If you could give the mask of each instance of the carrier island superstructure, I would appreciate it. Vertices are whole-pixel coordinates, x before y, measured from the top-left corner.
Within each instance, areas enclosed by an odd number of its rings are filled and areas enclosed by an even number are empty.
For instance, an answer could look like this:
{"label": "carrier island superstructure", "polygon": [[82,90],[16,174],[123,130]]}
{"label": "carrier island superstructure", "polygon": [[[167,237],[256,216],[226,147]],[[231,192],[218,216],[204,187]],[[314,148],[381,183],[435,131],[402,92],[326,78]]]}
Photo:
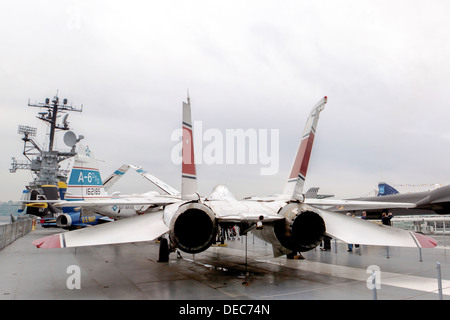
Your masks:
{"label": "carrier island superstructure", "polygon": [[[17,169],[30,170],[33,174],[33,180],[25,188],[22,195],[22,200],[35,200],[42,199],[53,200],[58,198],[59,186],[67,181],[67,171],[61,169],[61,162],[70,158],[76,155],[75,146],[83,137],[82,135],[78,136],[70,129],[68,120],[69,112],[82,112],[82,107],[76,107],[69,105],[67,99],[60,100],[57,93],[52,100],[46,97],[45,102],[32,104],[28,101],[28,106],[41,109],[36,118],[47,124],[49,128],[49,132],[46,136],[46,141],[41,145],[36,142],[34,138],[37,132],[37,128],[20,125],[18,127],[18,133],[23,135],[24,146],[23,153],[27,160],[19,161],[13,156],[10,171],[11,173],[15,173]],[[58,211],[51,205],[47,207],[27,207],[27,213],[43,217],[53,217]],[[59,151],[55,146],[55,138],[58,131],[65,131],[63,139],[66,146],[70,147],[71,151]]]}

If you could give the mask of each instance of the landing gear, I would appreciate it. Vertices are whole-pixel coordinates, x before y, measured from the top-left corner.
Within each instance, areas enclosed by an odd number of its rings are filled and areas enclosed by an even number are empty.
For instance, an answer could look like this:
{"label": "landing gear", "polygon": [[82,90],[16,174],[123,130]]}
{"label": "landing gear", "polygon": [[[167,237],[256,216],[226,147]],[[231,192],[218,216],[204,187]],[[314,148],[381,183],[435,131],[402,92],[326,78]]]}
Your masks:
{"label": "landing gear", "polygon": [[180,251],[173,246],[166,237],[161,237],[159,240],[160,245],[159,248],[159,258],[157,262],[163,262],[161,263],[168,262],[169,260],[169,256],[171,252],[177,252],[177,256],[178,260],[183,258],[181,255]]}
{"label": "landing gear", "polygon": [[248,252],[247,245],[247,233],[243,236],[245,236],[245,280],[242,284],[242,285],[249,286],[249,276],[248,267],[247,250]]}
{"label": "landing gear", "polygon": [[292,251],[291,253],[286,254],[287,259],[292,259],[301,260],[306,259],[300,254],[302,253],[298,253],[298,256],[296,251]]}
{"label": "landing gear", "polygon": [[159,254],[159,258],[158,262],[168,262],[169,260],[169,249],[168,240],[165,238],[161,238],[160,241]]}

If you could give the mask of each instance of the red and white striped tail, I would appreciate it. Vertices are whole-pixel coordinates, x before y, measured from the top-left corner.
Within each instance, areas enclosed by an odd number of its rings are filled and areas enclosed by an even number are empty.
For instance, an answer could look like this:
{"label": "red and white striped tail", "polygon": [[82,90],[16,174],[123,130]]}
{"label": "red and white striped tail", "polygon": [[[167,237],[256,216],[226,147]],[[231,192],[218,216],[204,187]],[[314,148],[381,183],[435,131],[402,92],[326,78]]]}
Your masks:
{"label": "red and white striped tail", "polygon": [[292,197],[293,200],[303,200],[303,189],[305,182],[307,172],[312,149],[316,132],[317,124],[319,119],[319,115],[327,102],[327,98],[326,96],[320,100],[313,108],[306,123],[299,148],[287,183],[285,187],[284,194]]}
{"label": "red and white striped tail", "polygon": [[188,103],[183,102],[183,117],[182,128],[183,132],[182,139],[182,184],[181,189],[182,199],[187,200],[191,200],[198,199],[198,194],[197,180],[195,160],[194,154],[193,133],[193,128],[192,123],[190,101],[188,97]]}

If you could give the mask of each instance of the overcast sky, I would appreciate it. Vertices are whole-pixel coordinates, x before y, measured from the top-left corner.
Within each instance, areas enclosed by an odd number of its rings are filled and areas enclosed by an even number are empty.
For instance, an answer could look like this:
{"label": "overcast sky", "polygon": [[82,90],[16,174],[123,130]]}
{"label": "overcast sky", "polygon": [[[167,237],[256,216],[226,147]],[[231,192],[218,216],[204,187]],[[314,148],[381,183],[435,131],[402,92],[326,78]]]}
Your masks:
{"label": "overcast sky", "polygon": [[[138,164],[179,190],[181,168],[171,160],[171,153],[177,142],[171,141],[172,132],[181,126],[181,107],[189,89],[193,121],[202,121],[202,130],[216,129],[225,134],[227,129],[279,130],[279,169],[274,175],[260,175],[261,164],[203,164],[198,167],[199,190],[207,196],[216,184],[226,184],[237,197],[280,193],[288,176],[310,108],[324,96],[328,96],[328,103],[321,114],[305,187],[318,186],[321,193],[331,193],[341,197],[365,196],[382,180],[397,184],[440,184],[449,182],[448,160],[450,156],[450,114],[448,89],[450,84],[449,1],[324,1],[210,1],[110,1],[0,0],[0,136],[0,201],[17,199],[32,176],[27,172],[8,173],[12,157],[23,161],[21,136],[16,132],[19,124],[37,127],[43,136],[47,129],[34,117],[39,110],[27,106],[28,100],[41,103],[47,97],[52,98],[58,89],[60,98],[66,98],[77,107],[83,105],[83,113],[69,115],[70,124],[74,132],[85,136],[84,141],[100,161],[101,172],[104,177],[124,163]],[[126,193],[147,191],[153,188],[143,179],[132,172],[113,189]]]}

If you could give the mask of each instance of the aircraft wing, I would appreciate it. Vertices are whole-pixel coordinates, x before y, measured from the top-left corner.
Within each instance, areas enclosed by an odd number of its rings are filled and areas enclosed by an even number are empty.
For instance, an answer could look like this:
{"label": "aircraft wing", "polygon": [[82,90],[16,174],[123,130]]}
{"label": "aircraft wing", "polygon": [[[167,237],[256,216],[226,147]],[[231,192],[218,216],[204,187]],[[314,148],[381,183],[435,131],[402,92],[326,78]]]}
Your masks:
{"label": "aircraft wing", "polygon": [[[437,245],[437,241],[430,237],[409,231],[388,226],[378,224],[365,220],[344,215],[340,213],[318,208],[312,209],[321,216],[325,223],[326,229],[326,233],[345,242],[357,244],[381,246],[416,247],[427,248],[432,248]],[[220,201],[216,203],[210,202],[209,204],[216,214],[216,219],[220,222],[228,222],[239,223],[244,222],[255,223],[261,220],[262,224],[285,219],[282,215],[276,214],[278,208],[285,204],[282,202],[261,202],[249,201],[245,203],[242,202]],[[313,201],[313,203],[324,203],[324,201]],[[333,199],[332,203],[337,203]],[[325,203],[331,203],[329,200]],[[402,206],[406,204],[398,204]]]}
{"label": "aircraft wing", "polygon": [[54,248],[76,247],[83,246],[100,245],[124,243],[147,241],[152,241],[158,238],[168,231],[168,227],[164,223],[162,218],[163,212],[159,211],[157,212],[140,215],[103,224],[73,231],[61,233],[41,238],[33,242],[36,247],[45,249]]}
{"label": "aircraft wing", "polygon": [[174,188],[170,186],[161,180],[157,178],[141,168],[133,165],[128,165],[132,168],[143,177],[148,180],[159,188],[167,194],[170,195],[175,196],[180,194],[180,192]]}
{"label": "aircraft wing", "polygon": [[326,233],[332,237],[337,238],[347,243],[367,245],[386,246],[433,248],[437,245],[437,241],[430,237],[424,235],[409,231],[379,224],[365,220],[340,214],[326,210],[318,209],[326,225]]}
{"label": "aircraft wing", "polygon": [[[108,223],[74,231],[57,234],[36,240],[32,243],[39,248],[59,248],[124,243],[146,241],[153,241],[170,230],[163,221],[163,211],[141,215]],[[317,209],[324,220],[326,225],[326,233],[333,237],[349,243],[368,245],[409,247],[434,248],[438,243],[431,237],[408,231],[378,224],[369,221],[351,217],[325,210]],[[225,214],[217,221],[228,222],[236,222],[255,221],[260,219],[253,214],[229,215]],[[264,222],[274,221],[277,216],[267,218]]]}
{"label": "aircraft wing", "polygon": [[125,164],[115,171],[108,177],[103,181],[103,186],[106,192],[107,191],[127,172],[130,167],[130,166]]}
{"label": "aircraft wing", "polygon": [[[374,223],[366,220],[344,215],[340,213],[322,209],[318,209],[325,223],[327,234],[348,243],[368,245],[408,247],[433,248],[437,245],[437,241],[430,237],[417,233],[401,229]],[[324,206],[332,206],[339,207],[339,210],[357,210],[407,208],[415,208],[417,204],[411,203],[387,202],[355,200],[317,199],[305,199],[305,203],[315,206],[319,205]]]}
{"label": "aircraft wing", "polygon": [[171,204],[180,201],[176,198],[166,197],[158,197],[153,199],[142,199],[138,198],[134,199],[100,199],[90,200],[74,201],[58,200],[60,201],[50,200],[28,201],[26,202],[26,206],[33,207],[42,208],[46,208],[50,202],[54,207],[62,208],[66,207],[85,208],[94,208],[98,207],[119,205],[140,206],[163,206]]}
{"label": "aircraft wing", "polygon": [[384,209],[405,208],[405,209],[417,207],[415,203],[403,202],[372,201],[358,200],[350,200],[328,199],[314,199],[306,198],[304,203],[314,206],[335,207],[341,211],[348,210],[346,211],[359,210]]}

